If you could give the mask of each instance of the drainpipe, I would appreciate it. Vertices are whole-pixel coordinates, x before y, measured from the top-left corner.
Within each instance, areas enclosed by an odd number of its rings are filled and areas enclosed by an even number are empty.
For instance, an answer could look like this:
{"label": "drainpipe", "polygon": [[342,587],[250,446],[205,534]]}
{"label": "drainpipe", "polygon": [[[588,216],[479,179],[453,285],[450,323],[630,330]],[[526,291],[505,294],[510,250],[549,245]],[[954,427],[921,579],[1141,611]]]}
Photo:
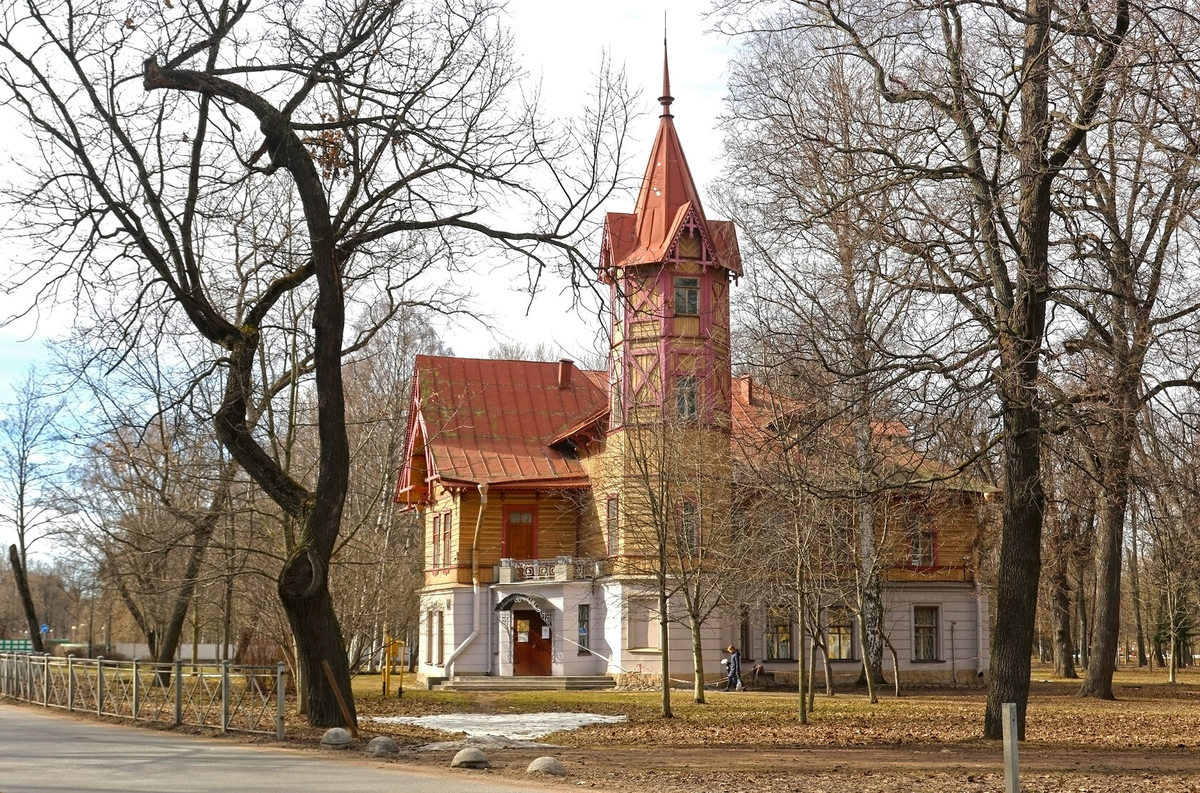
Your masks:
{"label": "drainpipe", "polygon": [[984,659],[983,643],[986,629],[986,615],[983,606],[981,585],[977,580],[975,584],[976,626],[976,676],[981,679],[984,675],[983,667]]}
{"label": "drainpipe", "polygon": [[454,662],[476,638],[480,632],[481,614],[481,603],[478,552],[478,544],[482,521],[487,501],[488,484],[486,482],[478,485],[480,496],[480,505],[474,531],[471,549],[473,597],[473,630],[454,650],[444,662],[444,669],[447,677],[452,675]]}

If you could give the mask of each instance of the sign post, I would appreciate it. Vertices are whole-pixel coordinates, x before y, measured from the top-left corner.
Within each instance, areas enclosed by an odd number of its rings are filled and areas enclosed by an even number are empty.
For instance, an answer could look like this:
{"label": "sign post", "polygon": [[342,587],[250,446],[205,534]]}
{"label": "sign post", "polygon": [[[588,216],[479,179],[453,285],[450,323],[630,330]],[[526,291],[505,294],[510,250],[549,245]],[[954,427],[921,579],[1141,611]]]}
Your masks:
{"label": "sign post", "polygon": [[1004,751],[1004,793],[1020,793],[1019,773],[1017,710],[1016,703],[1002,703],[1002,732]]}

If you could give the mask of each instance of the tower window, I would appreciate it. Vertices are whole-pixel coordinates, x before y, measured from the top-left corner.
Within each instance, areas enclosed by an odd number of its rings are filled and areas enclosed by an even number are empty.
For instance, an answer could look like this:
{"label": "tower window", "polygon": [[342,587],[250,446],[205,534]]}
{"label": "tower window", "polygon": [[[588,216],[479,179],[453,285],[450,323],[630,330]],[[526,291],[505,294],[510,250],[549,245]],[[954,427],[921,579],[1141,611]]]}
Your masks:
{"label": "tower window", "polygon": [[697,417],[697,382],[694,376],[682,376],[677,379],[676,392],[676,398],[677,416],[682,419],[693,420]]}
{"label": "tower window", "polygon": [[675,315],[699,315],[699,279],[691,277],[676,277],[674,281]]}

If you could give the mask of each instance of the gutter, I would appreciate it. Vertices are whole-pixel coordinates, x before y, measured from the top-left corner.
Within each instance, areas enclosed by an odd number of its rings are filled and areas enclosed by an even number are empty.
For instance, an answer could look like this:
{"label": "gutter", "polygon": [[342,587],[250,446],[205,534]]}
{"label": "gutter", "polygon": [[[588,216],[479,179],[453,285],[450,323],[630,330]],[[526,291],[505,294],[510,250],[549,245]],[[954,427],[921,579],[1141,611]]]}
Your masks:
{"label": "gutter", "polygon": [[482,521],[487,501],[488,483],[478,484],[478,490],[480,494],[480,505],[477,515],[471,548],[473,607],[473,631],[454,650],[445,661],[443,668],[447,677],[453,676],[453,663],[479,635],[481,620],[481,605],[480,582],[478,555],[478,544]]}

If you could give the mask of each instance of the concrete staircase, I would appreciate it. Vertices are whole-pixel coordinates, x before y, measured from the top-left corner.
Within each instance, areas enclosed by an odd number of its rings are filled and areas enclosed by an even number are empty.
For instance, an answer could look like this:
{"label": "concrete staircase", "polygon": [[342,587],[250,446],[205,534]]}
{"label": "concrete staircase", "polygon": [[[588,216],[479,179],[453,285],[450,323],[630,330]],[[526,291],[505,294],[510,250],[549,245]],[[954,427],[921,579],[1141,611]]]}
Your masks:
{"label": "concrete staircase", "polygon": [[585,676],[581,675],[567,676],[513,676],[509,677],[476,675],[454,676],[433,686],[434,690],[456,691],[512,691],[535,690],[597,690],[612,689],[615,685],[614,677],[606,675]]}

